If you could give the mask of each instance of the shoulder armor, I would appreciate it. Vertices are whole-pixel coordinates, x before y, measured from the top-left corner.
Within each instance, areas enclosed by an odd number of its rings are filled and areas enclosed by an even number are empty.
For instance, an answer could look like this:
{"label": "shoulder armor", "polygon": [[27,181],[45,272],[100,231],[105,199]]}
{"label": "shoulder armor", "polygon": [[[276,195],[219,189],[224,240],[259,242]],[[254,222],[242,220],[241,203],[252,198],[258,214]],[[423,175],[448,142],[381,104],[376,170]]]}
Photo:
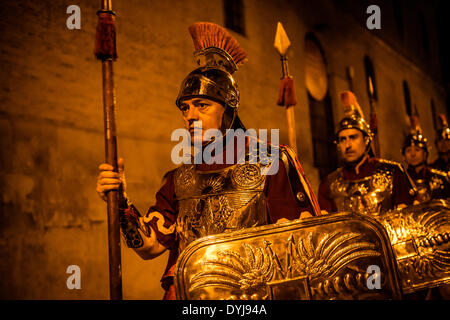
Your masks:
{"label": "shoulder armor", "polygon": [[298,204],[303,207],[306,207],[309,202],[307,194],[306,195],[296,168],[294,164],[291,161],[287,149],[290,147],[286,146],[279,146],[279,159],[283,162],[292,192]]}
{"label": "shoulder armor", "polygon": [[396,171],[398,170],[409,177],[407,178],[410,179],[409,176],[401,163],[395,161],[384,159],[377,158],[378,163],[377,164],[376,166],[378,170],[395,172]]}
{"label": "shoulder armor", "polygon": [[439,177],[445,180],[449,183],[450,183],[450,176],[449,172],[447,172],[431,168],[430,169],[431,174]]}
{"label": "shoulder armor", "polygon": [[389,168],[389,167],[393,168],[397,168],[403,171],[403,169],[402,165],[398,162],[390,160],[384,159],[377,158],[379,159],[377,159],[379,163],[379,164]]}
{"label": "shoulder armor", "polygon": [[290,163],[289,158],[287,154],[287,150],[284,148],[279,148],[280,150],[279,156],[281,161],[282,161],[285,167],[286,171],[289,177],[289,171],[290,167],[289,165]]}
{"label": "shoulder armor", "polygon": [[430,167],[430,172],[436,175],[442,176],[445,177],[449,178],[447,177],[449,176],[448,172],[446,172],[439,170],[431,168]]}
{"label": "shoulder armor", "polygon": [[408,173],[404,168],[402,164],[398,162],[390,160],[378,158],[378,168],[384,170],[399,170],[405,177],[409,185],[410,191],[409,191],[411,195],[414,195],[418,193],[417,187],[413,180]]}

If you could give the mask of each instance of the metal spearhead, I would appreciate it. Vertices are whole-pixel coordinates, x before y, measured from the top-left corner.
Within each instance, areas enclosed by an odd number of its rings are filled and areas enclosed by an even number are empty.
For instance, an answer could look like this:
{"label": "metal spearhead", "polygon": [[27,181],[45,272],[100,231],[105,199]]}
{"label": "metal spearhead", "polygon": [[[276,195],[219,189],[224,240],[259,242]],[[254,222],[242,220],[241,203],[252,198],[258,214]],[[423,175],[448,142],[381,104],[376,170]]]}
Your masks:
{"label": "metal spearhead", "polygon": [[287,49],[290,47],[291,43],[280,21],[277,25],[275,40],[274,42],[274,46],[280,54],[281,56],[285,56]]}
{"label": "metal spearhead", "polygon": [[368,81],[369,79],[369,88],[370,98],[373,98],[374,96],[374,91],[372,79],[369,75]]}

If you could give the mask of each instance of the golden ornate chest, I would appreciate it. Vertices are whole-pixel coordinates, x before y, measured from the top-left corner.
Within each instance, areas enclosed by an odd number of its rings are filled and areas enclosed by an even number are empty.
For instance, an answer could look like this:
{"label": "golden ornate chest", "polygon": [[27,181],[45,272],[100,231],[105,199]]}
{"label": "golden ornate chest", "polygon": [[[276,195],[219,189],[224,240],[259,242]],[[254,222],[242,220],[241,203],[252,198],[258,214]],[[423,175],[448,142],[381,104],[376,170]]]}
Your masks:
{"label": "golden ornate chest", "polygon": [[434,200],[421,204],[407,207],[400,210],[392,210],[378,220],[386,229],[392,245],[398,266],[401,283],[404,292],[408,293],[445,284],[450,283],[450,213],[448,200]]}
{"label": "golden ornate chest", "polygon": [[364,214],[377,215],[391,207],[391,200],[393,185],[393,178],[396,167],[388,162],[386,163],[382,162],[378,164],[376,171],[372,175],[359,180],[353,180],[349,181],[344,179],[343,170],[340,168],[328,176],[330,191],[330,195],[337,207],[337,212],[349,211]]}
{"label": "golden ornate chest", "polygon": [[180,252],[192,241],[209,235],[239,230],[245,228],[268,224],[268,220],[265,197],[263,193],[267,175],[261,175],[262,164],[258,163],[245,163],[243,164],[236,164],[221,170],[203,172],[195,169],[195,165],[182,165],[175,173],[175,191],[179,209],[177,220],[177,233],[180,242],[179,247]]}
{"label": "golden ornate chest", "polygon": [[[182,253],[178,260],[175,270],[175,287],[177,299],[362,299],[401,299],[401,291],[394,256],[386,232],[382,226],[371,217],[342,213],[247,229],[235,232],[205,237],[192,242]],[[379,271],[372,274],[372,270]]]}

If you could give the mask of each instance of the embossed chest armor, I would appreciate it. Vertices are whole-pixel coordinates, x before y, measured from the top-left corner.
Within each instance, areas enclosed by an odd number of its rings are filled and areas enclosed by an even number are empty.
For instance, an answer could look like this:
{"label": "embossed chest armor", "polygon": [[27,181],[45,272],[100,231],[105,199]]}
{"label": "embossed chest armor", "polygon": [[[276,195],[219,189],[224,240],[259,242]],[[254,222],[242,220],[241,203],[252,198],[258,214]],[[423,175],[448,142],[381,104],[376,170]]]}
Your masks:
{"label": "embossed chest armor", "polygon": [[375,171],[372,175],[359,180],[345,180],[342,167],[328,176],[330,189],[330,195],[337,207],[337,212],[346,211],[351,211],[376,216],[390,209],[392,205],[393,178],[395,166],[388,163],[379,163]]}
{"label": "embossed chest armor", "polygon": [[236,164],[218,171],[197,171],[195,165],[183,165],[175,171],[175,192],[178,203],[177,232],[180,253],[190,242],[202,237],[215,234],[234,231],[245,228],[268,224],[268,215],[266,207],[266,201],[263,191],[267,175],[261,175],[262,164],[258,163],[254,164],[244,163],[246,164]]}
{"label": "embossed chest armor", "polygon": [[431,168],[429,175],[425,178],[418,178],[414,179],[418,192],[419,201],[422,202],[428,201],[432,199],[445,199],[449,197],[449,195],[444,193],[448,192],[445,187],[448,178],[447,173],[437,170]]}

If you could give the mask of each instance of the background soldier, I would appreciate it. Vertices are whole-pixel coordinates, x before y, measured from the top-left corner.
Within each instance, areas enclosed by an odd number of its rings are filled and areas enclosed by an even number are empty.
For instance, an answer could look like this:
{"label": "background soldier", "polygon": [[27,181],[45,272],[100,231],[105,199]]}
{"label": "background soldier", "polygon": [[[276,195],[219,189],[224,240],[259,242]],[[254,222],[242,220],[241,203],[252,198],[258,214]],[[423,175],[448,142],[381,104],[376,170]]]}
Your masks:
{"label": "background soldier", "polygon": [[423,136],[419,121],[417,116],[411,116],[411,133],[406,136],[403,144],[402,153],[408,166],[407,170],[409,175],[413,180],[417,188],[418,192],[416,200],[422,202],[434,199],[445,199],[449,197],[450,187],[448,173],[431,168],[427,163],[427,159],[429,151],[427,139]]}
{"label": "background soldier", "polygon": [[345,117],[340,121],[336,136],[336,144],[343,161],[343,165],[324,179],[319,186],[319,202],[321,209],[329,212],[344,211],[351,211],[365,214],[378,215],[401,204],[408,205],[413,204],[413,198],[410,193],[411,187],[407,177],[400,164],[390,161],[373,157],[370,150],[373,135],[368,124],[365,120],[361,109],[354,95],[350,91],[346,91],[341,94],[341,99],[345,109]]}
{"label": "background soldier", "polygon": [[[449,197],[450,187],[448,173],[434,169],[426,163],[429,151],[428,141],[423,135],[419,120],[417,116],[410,116],[411,126],[410,134],[406,136],[403,144],[402,153],[408,166],[407,170],[409,175],[413,180],[416,186],[418,192],[416,198],[419,202],[423,202],[434,199],[446,199]],[[429,300],[442,299],[448,299],[450,286],[445,285],[439,287],[420,291],[406,296],[407,299],[425,299]],[[440,130],[441,133],[446,130]]]}
{"label": "background soldier", "polygon": [[439,116],[441,127],[437,132],[436,145],[438,153],[438,158],[431,166],[438,170],[447,172],[450,171],[450,129],[448,123],[444,114],[440,114]]}
{"label": "background soldier", "polygon": [[[279,157],[274,160],[279,163],[277,173],[273,175],[262,175],[260,169],[274,164],[263,164],[259,157],[255,164],[247,161],[255,155],[249,153],[248,144],[251,138],[245,137],[246,145],[229,144],[235,139],[225,139],[229,129],[245,129],[237,114],[239,103],[239,92],[232,74],[246,59],[246,53],[232,37],[223,28],[211,23],[196,23],[189,28],[196,50],[194,54],[200,67],[191,72],[183,81],[176,103],[182,114],[185,124],[191,135],[192,143],[199,137],[193,133],[199,130],[199,121],[201,121],[201,137],[207,129],[220,129],[226,142],[223,150],[217,150],[214,156],[217,160],[221,154],[225,160],[228,154],[232,152],[234,160],[232,164],[221,164],[217,162],[194,164],[184,164],[166,174],[164,184],[157,193],[155,205],[151,206],[146,215],[142,217],[131,203],[126,193],[126,185],[123,173],[123,160],[119,158],[119,173],[113,172],[111,166],[104,164],[99,166],[100,171],[97,184],[97,191],[104,200],[107,191],[121,189],[120,216],[122,231],[128,246],[132,248],[144,259],[151,259],[161,254],[166,250],[170,250],[169,260],[162,281],[162,286],[166,291],[164,299],[174,299],[173,274],[175,263],[180,253],[190,242],[204,236],[293,219],[299,218],[301,212],[307,212],[313,215],[320,214],[318,204],[295,155],[288,147],[280,146]],[[203,146],[209,145],[212,141],[200,139]],[[244,157],[246,162],[242,164],[235,164]]]}

